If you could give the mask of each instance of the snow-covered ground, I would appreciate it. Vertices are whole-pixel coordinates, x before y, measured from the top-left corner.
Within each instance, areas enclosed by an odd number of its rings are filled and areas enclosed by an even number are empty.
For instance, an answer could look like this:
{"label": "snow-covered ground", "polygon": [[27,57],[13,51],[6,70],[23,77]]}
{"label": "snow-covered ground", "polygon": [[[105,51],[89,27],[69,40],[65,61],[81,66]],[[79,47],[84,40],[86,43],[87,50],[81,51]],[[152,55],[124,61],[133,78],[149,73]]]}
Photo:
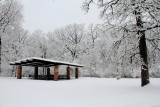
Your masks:
{"label": "snow-covered ground", "polygon": [[117,80],[114,78],[110,79],[106,78],[83,78],[67,80],[53,81],[38,80],[24,79],[18,80],[15,78],[2,78],[1,76],[0,81],[0,107],[160,107],[160,79],[156,79],[150,78],[151,83],[147,86],[143,87],[140,86],[140,79],[123,79]]}

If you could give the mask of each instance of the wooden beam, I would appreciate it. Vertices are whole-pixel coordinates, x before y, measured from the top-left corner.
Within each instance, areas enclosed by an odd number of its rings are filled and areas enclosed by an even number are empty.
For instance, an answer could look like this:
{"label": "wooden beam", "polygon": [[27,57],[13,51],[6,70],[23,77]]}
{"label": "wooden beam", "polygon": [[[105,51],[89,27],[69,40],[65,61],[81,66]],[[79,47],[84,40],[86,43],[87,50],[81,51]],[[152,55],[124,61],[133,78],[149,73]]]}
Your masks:
{"label": "wooden beam", "polygon": [[22,67],[23,66],[19,65],[17,67],[17,79],[21,79],[22,77]]}
{"label": "wooden beam", "polygon": [[70,69],[69,65],[66,69],[67,73],[66,74],[67,79],[69,80],[70,78]]}
{"label": "wooden beam", "polygon": [[58,66],[54,66],[54,81],[58,81],[59,75],[59,66],[57,65]]}
{"label": "wooden beam", "polygon": [[38,66],[35,66],[34,77],[34,79],[38,79]]}
{"label": "wooden beam", "polygon": [[75,78],[78,79],[78,75],[79,77],[78,73],[79,74],[78,72],[78,68],[76,66],[75,71]]}

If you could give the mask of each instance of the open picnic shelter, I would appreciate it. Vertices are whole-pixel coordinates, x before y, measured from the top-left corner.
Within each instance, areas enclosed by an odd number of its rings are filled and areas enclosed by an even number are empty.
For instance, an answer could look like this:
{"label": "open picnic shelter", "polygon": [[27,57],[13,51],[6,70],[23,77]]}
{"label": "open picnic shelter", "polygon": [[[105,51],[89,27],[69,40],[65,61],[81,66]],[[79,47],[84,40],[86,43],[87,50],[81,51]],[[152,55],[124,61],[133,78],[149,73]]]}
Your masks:
{"label": "open picnic shelter", "polygon": [[35,68],[34,71],[34,79],[38,79],[39,75],[38,74],[38,67],[46,67],[47,69],[47,75],[48,77],[52,76],[50,74],[50,67],[54,67],[54,71],[53,80],[57,81],[59,78],[59,65],[67,65],[66,72],[66,78],[69,79],[70,79],[70,66],[74,66],[75,68],[75,78],[78,78],[78,67],[83,67],[83,65],[72,63],[60,61],[48,59],[41,58],[35,57],[32,57],[28,58],[12,62],[10,62],[10,65],[16,65],[17,67],[17,79],[21,79],[22,77],[22,66],[31,66]]}

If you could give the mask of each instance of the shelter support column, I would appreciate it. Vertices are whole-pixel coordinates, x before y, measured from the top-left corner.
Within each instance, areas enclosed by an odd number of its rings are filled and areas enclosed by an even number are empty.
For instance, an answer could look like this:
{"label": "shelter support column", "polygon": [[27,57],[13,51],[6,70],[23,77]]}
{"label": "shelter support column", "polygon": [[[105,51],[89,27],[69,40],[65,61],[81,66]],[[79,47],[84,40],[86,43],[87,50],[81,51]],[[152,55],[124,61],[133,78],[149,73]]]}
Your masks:
{"label": "shelter support column", "polygon": [[58,69],[59,71],[59,66],[54,66],[54,81],[57,81],[59,77],[59,72]]}
{"label": "shelter support column", "polygon": [[47,76],[50,76],[50,68],[48,66],[47,71]]}
{"label": "shelter support column", "polygon": [[76,66],[75,71],[75,78],[78,79],[78,73],[79,75],[78,71],[78,68]]}
{"label": "shelter support column", "polygon": [[49,81],[50,77],[50,68],[48,66],[47,71],[47,78]]}
{"label": "shelter support column", "polygon": [[66,69],[67,73],[66,76],[69,81],[70,77],[70,68],[69,65]]}
{"label": "shelter support column", "polygon": [[35,66],[34,75],[34,79],[38,79],[38,66]]}
{"label": "shelter support column", "polygon": [[17,67],[17,79],[21,79],[22,77],[22,67],[23,66],[19,65]]}

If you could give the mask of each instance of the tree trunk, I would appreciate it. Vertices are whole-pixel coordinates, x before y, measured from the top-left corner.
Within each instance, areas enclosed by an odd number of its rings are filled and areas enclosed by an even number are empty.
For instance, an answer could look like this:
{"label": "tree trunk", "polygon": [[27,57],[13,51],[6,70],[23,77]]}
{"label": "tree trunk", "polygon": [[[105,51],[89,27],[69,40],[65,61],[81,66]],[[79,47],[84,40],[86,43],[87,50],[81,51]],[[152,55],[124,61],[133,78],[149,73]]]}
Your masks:
{"label": "tree trunk", "polygon": [[[2,71],[1,69],[1,35],[0,35],[0,76]],[[1,33],[0,33],[1,34]]]}
{"label": "tree trunk", "polygon": [[147,49],[145,36],[145,32],[140,33],[143,35],[140,37],[139,47],[140,53],[140,57],[142,62],[141,67],[141,86],[144,86],[148,84],[149,82],[149,72],[148,68],[147,53]]}
{"label": "tree trunk", "polygon": [[139,45],[140,57],[142,63],[141,64],[141,86],[144,86],[148,84],[149,82],[149,73],[148,66],[147,53],[147,49],[145,35],[145,31],[141,31],[142,28],[143,30],[143,24],[141,16],[142,15],[140,11],[140,9],[137,11],[135,11],[136,19],[136,24],[137,26],[140,30],[137,31],[137,34],[140,35]]}

